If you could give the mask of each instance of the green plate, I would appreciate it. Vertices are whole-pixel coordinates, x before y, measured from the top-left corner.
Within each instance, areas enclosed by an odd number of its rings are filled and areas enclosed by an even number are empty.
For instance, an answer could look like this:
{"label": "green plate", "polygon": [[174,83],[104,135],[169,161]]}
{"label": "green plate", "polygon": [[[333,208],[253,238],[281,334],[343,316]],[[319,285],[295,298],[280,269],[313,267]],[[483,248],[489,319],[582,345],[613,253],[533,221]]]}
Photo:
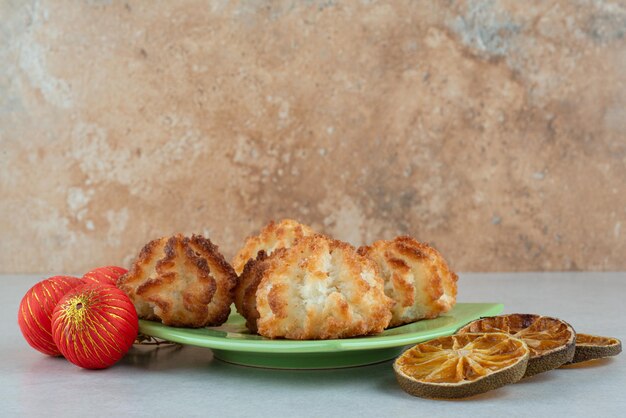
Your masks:
{"label": "green plate", "polygon": [[481,317],[497,315],[503,311],[503,305],[495,303],[458,303],[451,311],[435,319],[418,321],[414,323],[389,329],[380,334],[364,337],[328,340],[297,340],[269,339],[250,333],[245,326],[245,320],[236,313],[232,313],[226,323],[219,327],[211,327],[196,329],[168,327],[158,322],[139,320],[139,331],[144,334],[178,343],[203,347],[212,349],[216,358],[228,362],[248,366],[289,369],[313,369],[350,367],[371,364],[395,358],[405,346],[454,333],[457,329],[473,320]]}

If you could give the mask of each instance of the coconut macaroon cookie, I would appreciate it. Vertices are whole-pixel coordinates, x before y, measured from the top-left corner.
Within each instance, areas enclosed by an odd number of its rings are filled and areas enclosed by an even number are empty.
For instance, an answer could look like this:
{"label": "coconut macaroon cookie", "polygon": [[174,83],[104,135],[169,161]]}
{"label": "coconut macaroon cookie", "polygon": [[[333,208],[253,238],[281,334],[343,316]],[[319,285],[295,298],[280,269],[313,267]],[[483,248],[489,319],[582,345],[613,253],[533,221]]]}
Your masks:
{"label": "coconut macaroon cookie", "polygon": [[368,246],[359,248],[359,253],[374,261],[378,266],[380,274],[385,281],[385,293],[395,301],[392,311],[392,318],[389,326],[396,326],[427,318],[434,318],[441,314],[450,310],[456,304],[457,284],[458,276],[450,270],[442,255],[435,249],[408,236],[399,236],[392,240],[379,240]]}
{"label": "coconut macaroon cookie", "polygon": [[244,269],[245,264],[251,259],[255,259],[260,251],[264,251],[266,255],[270,255],[277,249],[290,247],[297,239],[315,234],[314,230],[306,225],[290,219],[284,219],[277,223],[272,221],[262,229],[258,235],[249,237],[244,245],[236,255],[233,260],[233,266],[237,274],[241,274]]}
{"label": "coconut macaroon cookie", "polygon": [[235,272],[210,240],[196,234],[189,238],[179,234],[168,238],[166,237],[153,240],[144,246],[129,272],[118,279],[117,286],[127,294],[133,302],[139,317],[143,319],[159,320],[168,325],[182,327],[197,327],[221,325],[227,320],[234,297],[234,289],[237,279]]}
{"label": "coconut macaroon cookie", "polygon": [[235,302],[239,312],[246,318],[248,327],[263,336],[271,338],[304,339],[326,339],[343,338],[382,332],[387,326],[391,317],[390,309],[394,302],[384,294],[384,281],[377,273],[376,266],[368,259],[358,254],[352,245],[320,235],[302,237],[290,248],[281,248],[268,257],[263,253],[255,260],[246,265],[236,290]]}

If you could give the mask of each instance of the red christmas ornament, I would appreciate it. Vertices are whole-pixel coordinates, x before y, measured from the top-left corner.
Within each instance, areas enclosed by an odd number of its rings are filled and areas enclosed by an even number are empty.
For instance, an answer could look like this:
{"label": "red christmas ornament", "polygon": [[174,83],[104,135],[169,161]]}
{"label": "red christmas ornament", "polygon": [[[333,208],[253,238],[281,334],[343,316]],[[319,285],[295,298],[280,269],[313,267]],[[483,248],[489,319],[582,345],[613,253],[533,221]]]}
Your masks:
{"label": "red christmas ornament", "polygon": [[117,288],[109,285],[95,284],[85,284],[69,291],[57,305],[52,315],[52,333],[54,341],[61,352],[69,361],[81,367],[89,369],[101,369],[111,366],[123,357],[132,345],[138,334],[138,318],[134,305],[125,293]]}
{"label": "red christmas ornament", "polygon": [[28,344],[37,350],[47,355],[56,356],[60,356],[61,353],[53,341],[51,330],[51,319],[54,308],[60,299],[69,291],[73,288],[82,285],[83,281],[79,278],[68,276],[54,276],[38,283],[29,289],[21,301],[18,313],[18,324],[22,333]]}
{"label": "red christmas ornament", "polygon": [[113,286],[116,286],[117,279],[124,274],[129,271],[121,267],[115,266],[104,266],[92,270],[88,272],[84,275],[82,279],[87,283],[92,283],[109,284]]}

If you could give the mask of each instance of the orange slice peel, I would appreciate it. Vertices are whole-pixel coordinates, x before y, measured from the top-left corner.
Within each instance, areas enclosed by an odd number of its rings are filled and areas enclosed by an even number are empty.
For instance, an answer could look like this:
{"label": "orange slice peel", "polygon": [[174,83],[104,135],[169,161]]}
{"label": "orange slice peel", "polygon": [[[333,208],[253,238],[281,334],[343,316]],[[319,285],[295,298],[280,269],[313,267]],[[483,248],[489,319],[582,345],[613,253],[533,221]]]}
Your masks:
{"label": "orange slice peel", "polygon": [[505,333],[471,333],[442,337],[416,345],[399,356],[394,363],[394,371],[401,388],[411,395],[425,398],[440,399],[462,398],[479,394],[517,381],[523,377],[530,357],[530,349],[522,340]]}
{"label": "orange slice peel", "polygon": [[576,335],[575,352],[574,357],[568,364],[572,364],[614,356],[618,355],[622,350],[621,341],[616,338],[579,333]]}
{"label": "orange slice peel", "polygon": [[576,333],[569,323],[556,318],[532,314],[510,314],[484,318],[474,321],[463,327],[458,332],[459,334],[481,332],[504,332],[523,340],[527,345],[530,351],[530,357],[524,378],[556,368],[571,361],[574,357]]}

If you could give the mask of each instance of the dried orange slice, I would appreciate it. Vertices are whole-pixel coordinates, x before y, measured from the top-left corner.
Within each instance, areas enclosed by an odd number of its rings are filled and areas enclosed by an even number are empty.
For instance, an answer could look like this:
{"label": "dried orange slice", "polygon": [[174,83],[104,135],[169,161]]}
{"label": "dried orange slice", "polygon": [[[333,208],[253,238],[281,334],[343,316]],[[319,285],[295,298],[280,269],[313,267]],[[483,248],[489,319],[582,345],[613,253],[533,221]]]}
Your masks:
{"label": "dried orange slice", "polygon": [[566,364],[571,364],[618,355],[622,350],[621,342],[618,338],[591,335],[578,333],[576,336],[575,353],[571,362]]}
{"label": "dried orange slice", "polygon": [[457,333],[496,332],[504,332],[521,339],[527,344],[530,351],[530,358],[524,378],[530,376],[556,368],[572,360],[574,355],[576,334],[573,328],[566,322],[559,319],[532,314],[511,314],[484,318],[472,322],[460,329]]}
{"label": "dried orange slice", "polygon": [[399,356],[394,363],[394,371],[401,388],[411,395],[427,398],[462,398],[486,392],[517,381],[523,377],[531,353],[523,341],[504,333],[477,333],[442,337],[416,345]]}

